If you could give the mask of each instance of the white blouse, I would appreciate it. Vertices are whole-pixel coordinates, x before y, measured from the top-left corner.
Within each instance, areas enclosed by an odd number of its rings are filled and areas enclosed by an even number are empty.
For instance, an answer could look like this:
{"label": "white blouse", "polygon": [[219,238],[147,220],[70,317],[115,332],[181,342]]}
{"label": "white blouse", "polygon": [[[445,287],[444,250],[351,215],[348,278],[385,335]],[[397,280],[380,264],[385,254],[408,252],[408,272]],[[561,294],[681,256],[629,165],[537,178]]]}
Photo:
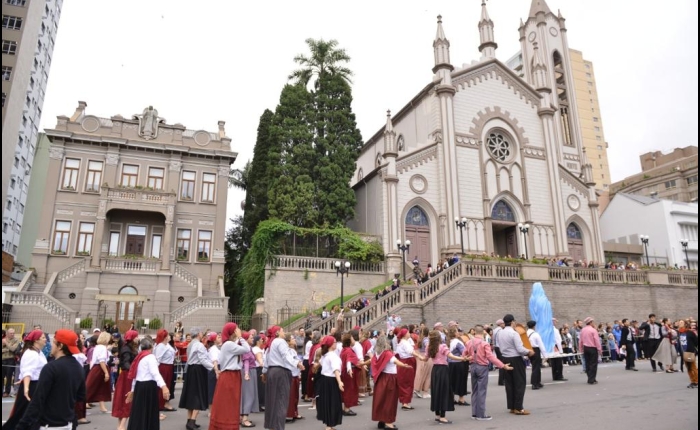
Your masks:
{"label": "white blouse", "polygon": [[38,381],[40,373],[42,369],[47,363],[46,357],[42,353],[32,349],[29,349],[24,352],[20,361],[20,380],[28,376],[29,376],[31,381]]}
{"label": "white blouse", "polygon": [[176,350],[168,344],[160,343],[155,346],[153,353],[155,356],[158,363],[167,364],[173,364],[175,359],[175,354]]}
{"label": "white blouse", "polygon": [[362,344],[359,342],[355,342],[355,343],[352,348],[356,355],[359,361],[364,361],[364,357]]}
{"label": "white blouse", "polygon": [[329,377],[335,377],[335,373],[336,371],[340,372],[342,365],[342,361],[338,355],[334,353],[329,352],[322,357],[320,362],[321,366],[321,375]]}
{"label": "white blouse", "polygon": [[148,381],[155,381],[160,389],[161,388],[166,385],[158,369],[158,362],[154,354],[148,354],[142,358],[138,364],[137,373],[135,378],[132,383],[132,391],[133,391],[137,381],[141,382]]}
{"label": "white blouse", "polygon": [[312,341],[308,340],[305,346],[303,358],[305,360],[309,360],[309,358],[310,350],[313,344]]}
{"label": "white blouse", "polygon": [[109,354],[106,346],[98,344],[94,348],[90,364],[90,368],[97,364],[102,363],[107,363],[109,359]]}
{"label": "white blouse", "polygon": [[83,367],[87,360],[87,358],[85,354],[81,352],[82,353],[77,354],[73,354],[73,356],[76,360]]}
{"label": "white blouse", "polygon": [[217,362],[218,364],[220,352],[219,348],[215,345],[213,345],[209,348],[208,353],[209,357],[212,362]]}
{"label": "white blouse", "polygon": [[342,342],[337,342],[336,345],[335,353],[336,353],[339,358],[342,351],[343,347],[342,345]]}
{"label": "white blouse", "polygon": [[398,360],[396,357],[392,357],[391,359],[386,365],[383,371],[383,373],[392,374],[397,374],[397,367],[396,362],[397,364]]}
{"label": "white blouse", "polygon": [[256,367],[260,368],[264,366],[260,363],[259,364],[257,357],[259,353],[262,354],[263,364],[265,360],[265,351],[259,347],[255,346],[251,348],[252,352],[256,357]]}
{"label": "white blouse", "polygon": [[398,345],[396,351],[395,351],[399,356],[399,358],[404,359],[410,358],[413,357],[413,353],[414,349],[413,347],[408,340],[402,340]]}

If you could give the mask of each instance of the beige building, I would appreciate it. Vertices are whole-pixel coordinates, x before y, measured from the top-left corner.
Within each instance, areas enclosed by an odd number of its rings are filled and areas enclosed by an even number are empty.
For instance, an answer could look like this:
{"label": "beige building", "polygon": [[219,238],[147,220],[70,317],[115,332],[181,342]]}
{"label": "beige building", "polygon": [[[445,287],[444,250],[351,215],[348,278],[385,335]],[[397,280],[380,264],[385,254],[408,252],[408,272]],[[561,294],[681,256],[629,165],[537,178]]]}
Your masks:
{"label": "beige building", "polygon": [[650,152],[640,155],[641,173],[633,175],[612,184],[610,191],[611,197],[620,192],[683,202],[698,202],[698,146],[689,146],[684,148],[675,148],[672,152],[665,154],[660,151]]}
{"label": "beige building", "polygon": [[[610,188],[611,181],[610,170],[607,153],[608,145],[604,134],[602,116],[600,110],[593,63],[584,59],[581,51],[569,49],[569,68],[571,72],[574,90],[577,102],[577,117],[583,146],[592,169],[592,174],[596,189],[606,191]],[[522,77],[524,76],[522,54],[519,52],[508,60],[506,64]],[[564,75],[558,74],[560,80]],[[561,93],[562,89],[557,89]]]}
{"label": "beige building", "polygon": [[24,216],[29,184],[36,150],[38,131],[57,30],[62,7],[62,0],[4,0],[2,10],[2,186],[3,218],[2,250],[16,257],[24,222]]}
{"label": "beige building", "polygon": [[17,292],[10,293],[6,301],[13,305],[12,319],[43,324],[48,328],[73,324],[76,318],[92,318],[95,325],[106,318],[115,320],[122,330],[139,321],[159,319],[165,327],[178,320],[216,325],[223,323],[228,308],[223,286],[226,207],[229,169],[238,154],[231,151],[231,139],[225,136],[224,122],[220,120],[218,131],[189,130],[180,124],[168,125],[151,106],[129,118],[118,116],[102,118],[86,114],[86,103],[81,102],[72,117],[59,116],[56,127],[45,131],[50,142],[47,178],[39,224],[29,227],[38,230],[32,260],[35,280],[29,271]]}

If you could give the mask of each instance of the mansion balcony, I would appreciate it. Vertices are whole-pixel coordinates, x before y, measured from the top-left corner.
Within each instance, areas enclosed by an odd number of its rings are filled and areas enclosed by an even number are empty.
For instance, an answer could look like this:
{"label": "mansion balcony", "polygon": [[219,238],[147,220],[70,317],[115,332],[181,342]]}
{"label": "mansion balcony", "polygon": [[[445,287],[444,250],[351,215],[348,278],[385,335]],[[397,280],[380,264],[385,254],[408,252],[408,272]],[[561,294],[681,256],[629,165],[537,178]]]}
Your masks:
{"label": "mansion balcony", "polygon": [[103,186],[101,190],[101,200],[106,202],[105,212],[115,209],[135,210],[160,212],[165,215],[168,205],[176,205],[177,197],[174,192],[168,192],[160,190],[152,190],[145,188],[135,188],[113,187]]}

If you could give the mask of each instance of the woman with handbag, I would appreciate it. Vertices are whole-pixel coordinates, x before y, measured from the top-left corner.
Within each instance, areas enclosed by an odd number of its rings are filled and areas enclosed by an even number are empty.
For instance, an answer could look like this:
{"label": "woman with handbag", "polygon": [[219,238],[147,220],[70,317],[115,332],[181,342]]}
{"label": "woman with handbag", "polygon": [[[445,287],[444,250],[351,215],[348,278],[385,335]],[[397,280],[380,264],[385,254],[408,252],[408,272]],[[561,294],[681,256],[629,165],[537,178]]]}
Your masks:
{"label": "woman with handbag", "polygon": [[678,321],[679,333],[678,340],[681,346],[683,352],[682,359],[685,363],[690,381],[690,384],[686,387],[693,389],[698,388],[698,369],[696,361],[698,348],[698,337],[690,328],[690,323],[683,320]]}

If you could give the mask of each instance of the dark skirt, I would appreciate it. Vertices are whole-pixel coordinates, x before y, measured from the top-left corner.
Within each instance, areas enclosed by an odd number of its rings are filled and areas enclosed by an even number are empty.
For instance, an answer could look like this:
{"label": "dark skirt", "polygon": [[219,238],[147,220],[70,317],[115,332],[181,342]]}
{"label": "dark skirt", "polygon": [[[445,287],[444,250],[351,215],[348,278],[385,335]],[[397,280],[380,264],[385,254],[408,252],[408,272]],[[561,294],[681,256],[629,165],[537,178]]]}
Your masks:
{"label": "dark skirt", "polygon": [[289,419],[295,418],[299,416],[298,409],[299,395],[300,381],[300,377],[293,377],[291,383],[289,401],[286,418]]}
{"label": "dark skirt", "polygon": [[214,397],[217,384],[217,379],[215,371],[213,369],[208,371],[208,405],[212,405]]}
{"label": "dark skirt", "polygon": [[466,369],[463,362],[448,363],[449,371],[449,377],[453,394],[461,397],[467,395],[467,376]]}
{"label": "dark skirt", "polygon": [[[15,428],[24,415],[29,404],[29,402],[24,395],[23,387],[23,383],[21,383],[17,392],[14,405],[10,414],[10,416],[6,423],[2,425],[2,430],[11,430]],[[29,397],[33,398],[35,392],[39,381],[30,381],[29,388]]]}
{"label": "dark skirt", "polygon": [[317,412],[317,419],[322,422],[328,427],[334,427],[342,424],[343,409],[341,392],[338,385],[336,378],[322,375],[317,376],[318,379],[317,392],[318,399],[316,404]]}
{"label": "dark skirt", "polygon": [[86,384],[86,403],[99,402],[110,402],[112,399],[111,384],[110,380],[105,381],[104,376],[104,372],[99,364],[95,364],[91,369],[87,377]]}
{"label": "dark skirt", "polygon": [[[166,385],[170,390],[170,399],[174,398],[174,364],[166,364],[160,363],[158,367],[160,374],[164,381]],[[160,410],[164,409],[165,399],[161,396],[159,396],[159,408]]]}
{"label": "dark skirt", "polygon": [[266,385],[263,381],[262,376],[263,375],[262,371],[262,367],[257,367],[258,373],[257,377],[258,399],[259,407],[264,409],[265,405],[265,389]]}
{"label": "dark skirt", "polygon": [[127,430],[141,430],[145,429],[154,430],[159,430],[160,426],[158,397],[162,397],[162,391],[158,387],[155,381],[137,381],[134,388],[133,401],[134,407],[131,408]]}
{"label": "dark skirt", "polygon": [[396,420],[399,397],[398,378],[396,374],[381,373],[378,378],[375,376],[374,394],[372,404],[372,421],[387,423],[394,423]]}
{"label": "dark skirt", "polygon": [[249,369],[249,380],[242,379],[240,415],[248,415],[251,413],[255,413],[259,412],[258,384],[257,380],[259,379],[256,366]]}
{"label": "dark skirt", "polygon": [[344,391],[341,392],[341,395],[345,408],[351,408],[359,405],[359,394],[357,382],[357,376],[359,373],[359,369],[353,367],[353,376],[350,376],[348,372],[346,372],[344,368],[341,373],[341,379],[344,385]]}
{"label": "dark skirt", "polygon": [[303,362],[304,370],[300,372],[302,373],[300,374],[301,392],[303,397],[307,399],[307,389],[309,368],[309,364],[308,359],[304,359]]}
{"label": "dark skirt", "polygon": [[400,361],[412,367],[409,368],[398,367],[397,371],[397,375],[399,387],[399,402],[406,404],[410,404],[413,396],[415,375],[416,371],[416,360],[413,356],[405,359],[398,358]]}
{"label": "dark skirt", "polygon": [[315,387],[315,383],[314,383],[316,375],[313,371],[313,362],[314,361],[310,360],[309,365],[310,366],[308,370],[307,376],[306,393],[307,398],[312,399],[316,396]]}
{"label": "dark skirt", "polygon": [[207,370],[204,366],[196,364],[197,365],[188,365],[187,370],[187,376],[184,382],[178,408],[183,408],[189,410],[206,410],[208,407],[208,374]]}
{"label": "dark skirt", "polygon": [[447,365],[435,365],[434,363],[431,375],[431,411],[438,413],[441,413],[449,411],[454,411],[454,396],[450,382],[449,370]]}
{"label": "dark skirt", "polygon": [[268,368],[266,375],[265,400],[265,413],[264,428],[278,430],[285,428],[285,420],[288,407],[292,376],[290,370],[282,367],[275,366]]}
{"label": "dark skirt", "polygon": [[131,411],[133,402],[129,403],[125,403],[127,393],[131,391],[133,380],[128,377],[129,371],[127,370],[122,370],[115,385],[114,397],[112,404],[112,416],[116,418],[129,418]]}
{"label": "dark skirt", "polygon": [[240,423],[241,380],[241,374],[240,370],[229,370],[221,372],[217,384],[211,411],[209,430],[238,430]]}

